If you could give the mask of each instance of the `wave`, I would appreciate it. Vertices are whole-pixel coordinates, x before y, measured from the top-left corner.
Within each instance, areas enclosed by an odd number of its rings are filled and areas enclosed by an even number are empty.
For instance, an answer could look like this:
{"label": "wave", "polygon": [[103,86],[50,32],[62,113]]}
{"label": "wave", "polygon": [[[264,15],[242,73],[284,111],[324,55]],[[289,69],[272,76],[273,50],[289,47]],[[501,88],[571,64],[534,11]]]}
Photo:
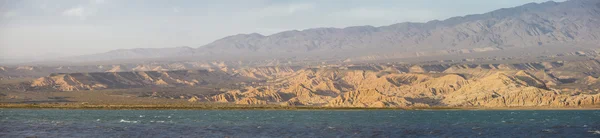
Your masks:
{"label": "wave", "polygon": [[119,121],[122,123],[137,123],[140,121],[130,121],[122,119]]}

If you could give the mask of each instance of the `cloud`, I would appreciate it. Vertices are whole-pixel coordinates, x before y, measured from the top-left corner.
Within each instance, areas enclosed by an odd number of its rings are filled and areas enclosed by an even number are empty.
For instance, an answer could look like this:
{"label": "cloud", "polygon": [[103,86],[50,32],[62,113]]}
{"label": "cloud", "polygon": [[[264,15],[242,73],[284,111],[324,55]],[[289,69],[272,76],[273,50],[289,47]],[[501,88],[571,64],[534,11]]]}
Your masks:
{"label": "cloud", "polygon": [[[68,9],[64,10],[62,13],[63,16],[74,17],[76,17],[82,20],[85,20],[87,17],[92,15],[96,13],[100,4],[102,4],[106,2],[105,0],[89,0],[88,4],[84,2],[84,4]],[[42,9],[46,9],[48,8],[46,4],[41,5]]]}
{"label": "cloud", "polygon": [[43,3],[40,3],[33,7],[37,7],[41,12],[48,13],[59,13],[64,10],[64,5],[62,5],[59,3],[45,3],[47,1],[43,1],[45,2]]}
{"label": "cloud", "polygon": [[100,4],[105,2],[105,0],[91,0],[91,3]]}
{"label": "cloud", "polygon": [[94,8],[85,7],[81,6],[79,6],[65,10],[62,14],[64,16],[74,17],[78,17],[79,19],[84,20],[89,16],[94,15],[96,13],[96,9]]}
{"label": "cloud", "polygon": [[6,18],[10,18],[15,16],[18,14],[15,12],[6,12],[2,14],[2,17]]}
{"label": "cloud", "polygon": [[47,10],[48,9],[48,5],[45,3],[43,3],[39,5],[39,8],[42,10]]}
{"label": "cloud", "polygon": [[300,11],[304,11],[311,10],[315,8],[315,5],[313,4],[292,4],[288,5],[288,13],[294,13]]}
{"label": "cloud", "polygon": [[86,18],[85,17],[84,12],[85,12],[85,8],[80,6],[78,7],[77,7],[65,10],[63,13],[64,16],[67,16],[78,17],[82,19]]}
{"label": "cloud", "polygon": [[362,19],[385,20],[390,20],[404,22],[404,21],[421,22],[425,22],[431,20],[437,19],[439,15],[435,12],[427,10],[417,9],[401,9],[369,8],[362,7],[360,8],[355,8],[347,10],[340,11],[332,13],[330,16],[337,17],[341,17],[355,19]]}
{"label": "cloud", "polygon": [[342,16],[348,17],[359,18],[385,18],[390,12],[383,9],[378,9],[360,8],[354,8],[356,9],[351,9],[346,11],[342,11],[334,14],[338,14]]}
{"label": "cloud", "polygon": [[245,17],[251,17],[255,18],[256,17],[260,18],[271,17],[278,17],[289,16],[302,12],[309,11],[316,8],[314,4],[303,3],[299,3],[301,4],[282,4],[270,5],[262,8],[258,8],[242,13],[243,15],[240,16]]}
{"label": "cloud", "polygon": [[172,10],[174,13],[178,13],[182,11],[177,7],[173,7]]}

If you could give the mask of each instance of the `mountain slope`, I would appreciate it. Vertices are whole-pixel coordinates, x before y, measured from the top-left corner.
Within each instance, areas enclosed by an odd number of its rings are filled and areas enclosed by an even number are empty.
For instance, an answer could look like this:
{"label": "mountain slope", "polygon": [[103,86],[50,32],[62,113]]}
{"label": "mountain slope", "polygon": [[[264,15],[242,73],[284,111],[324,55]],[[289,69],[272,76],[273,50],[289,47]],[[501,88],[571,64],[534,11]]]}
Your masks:
{"label": "mountain slope", "polygon": [[598,30],[600,26],[600,1],[592,0],[573,0],[561,3],[549,2],[538,4],[533,3],[513,8],[503,9],[483,14],[452,18],[442,21],[432,21],[425,23],[401,23],[383,27],[361,26],[349,27],[341,29],[333,28],[325,28],[309,29],[301,31],[287,31],[268,36],[263,36],[258,34],[238,35],[228,37],[199,48],[199,51],[206,51],[227,53],[233,51],[256,52],[281,52],[302,51],[306,52],[352,50],[356,49],[399,48],[400,52],[416,52],[420,51],[453,50],[481,48],[497,48],[522,47],[577,42],[588,43],[597,42],[600,37]]}

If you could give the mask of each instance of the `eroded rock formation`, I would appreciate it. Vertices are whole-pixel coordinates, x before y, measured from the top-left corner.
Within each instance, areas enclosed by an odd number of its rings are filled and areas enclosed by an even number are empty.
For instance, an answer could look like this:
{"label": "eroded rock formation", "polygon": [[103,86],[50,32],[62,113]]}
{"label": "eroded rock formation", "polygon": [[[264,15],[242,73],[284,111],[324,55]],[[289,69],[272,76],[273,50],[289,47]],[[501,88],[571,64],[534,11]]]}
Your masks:
{"label": "eroded rock formation", "polygon": [[[599,96],[596,72],[600,72],[600,66],[595,65],[596,59],[587,61],[519,63],[521,64],[494,64],[414,65],[356,65],[350,66],[310,68],[304,67],[264,67],[239,69],[227,72],[219,70],[148,71],[144,72],[114,72],[55,74],[37,79],[31,83],[31,88],[50,88],[62,91],[91,90],[102,89],[158,87],[203,87],[207,86],[220,88],[221,93],[209,95],[196,95],[189,99],[190,102],[214,102],[240,104],[276,104],[290,106],[362,107],[423,107],[440,106],[463,107],[518,107],[541,106],[583,106],[598,105]],[[586,64],[585,69],[574,70],[573,66]]]}

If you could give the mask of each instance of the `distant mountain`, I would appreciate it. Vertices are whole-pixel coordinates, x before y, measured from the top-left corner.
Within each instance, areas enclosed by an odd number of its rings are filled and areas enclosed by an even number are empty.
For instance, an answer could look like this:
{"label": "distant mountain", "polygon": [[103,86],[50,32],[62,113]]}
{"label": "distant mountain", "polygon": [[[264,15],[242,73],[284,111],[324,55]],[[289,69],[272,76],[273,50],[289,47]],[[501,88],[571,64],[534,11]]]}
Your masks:
{"label": "distant mountain", "polygon": [[358,26],[343,28],[322,28],[308,29],[300,31],[294,30],[282,32],[268,36],[257,34],[242,34],[226,37],[195,49],[187,47],[160,49],[141,49],[117,50],[104,53],[79,57],[78,60],[91,61],[118,59],[178,57],[216,58],[231,56],[240,57],[256,55],[278,57],[289,57],[301,55],[329,55],[337,53],[347,53],[346,57],[368,56],[382,53],[389,54],[404,54],[409,56],[425,56],[439,54],[445,54],[488,51],[501,51],[505,49],[520,48],[541,46],[540,49],[552,45],[571,46],[576,45],[596,48],[600,42],[600,0],[571,0],[564,2],[555,2],[533,3],[511,8],[505,8],[483,14],[470,15],[450,18],[442,21],[436,20],[425,23],[414,23],[408,22],[379,27],[367,26]]}
{"label": "distant mountain", "polygon": [[75,57],[69,60],[80,61],[103,61],[112,60],[135,59],[159,58],[175,57],[180,56],[194,55],[196,49],[186,46],[181,47],[167,48],[145,48],[127,49],[123,49],[113,50],[108,52],[96,54],[79,56]]}

